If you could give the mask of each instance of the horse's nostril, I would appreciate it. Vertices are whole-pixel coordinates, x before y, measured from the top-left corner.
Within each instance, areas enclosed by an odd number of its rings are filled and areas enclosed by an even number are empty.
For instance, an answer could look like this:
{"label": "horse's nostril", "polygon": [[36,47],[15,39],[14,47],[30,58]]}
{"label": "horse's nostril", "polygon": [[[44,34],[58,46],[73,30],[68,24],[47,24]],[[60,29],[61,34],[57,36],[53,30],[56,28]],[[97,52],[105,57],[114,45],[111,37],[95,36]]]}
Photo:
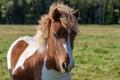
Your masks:
{"label": "horse's nostril", "polygon": [[67,63],[65,62],[63,62],[62,66],[65,71],[68,71],[67,67]]}
{"label": "horse's nostril", "polygon": [[66,68],[66,62],[63,62],[62,66],[65,70]]}

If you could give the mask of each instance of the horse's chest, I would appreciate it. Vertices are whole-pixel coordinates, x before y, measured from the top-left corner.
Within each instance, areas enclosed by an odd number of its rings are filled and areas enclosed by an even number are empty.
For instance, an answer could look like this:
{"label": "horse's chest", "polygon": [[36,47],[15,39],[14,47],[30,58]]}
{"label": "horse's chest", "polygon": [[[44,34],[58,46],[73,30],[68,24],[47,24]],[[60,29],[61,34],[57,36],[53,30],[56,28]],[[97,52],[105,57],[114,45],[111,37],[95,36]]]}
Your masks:
{"label": "horse's chest", "polygon": [[41,75],[42,80],[71,80],[71,76],[70,73],[61,73],[54,70],[48,70],[45,65],[45,62],[42,69],[42,77]]}

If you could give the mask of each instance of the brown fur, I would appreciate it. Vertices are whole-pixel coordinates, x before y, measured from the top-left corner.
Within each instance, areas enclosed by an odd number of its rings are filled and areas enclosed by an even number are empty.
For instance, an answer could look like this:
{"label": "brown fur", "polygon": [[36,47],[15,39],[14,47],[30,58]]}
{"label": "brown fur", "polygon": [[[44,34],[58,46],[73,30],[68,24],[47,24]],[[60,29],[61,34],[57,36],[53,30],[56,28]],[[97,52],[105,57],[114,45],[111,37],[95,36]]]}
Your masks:
{"label": "brown fur", "polygon": [[12,51],[11,55],[12,53],[11,60],[12,58],[11,65],[12,65],[11,68],[13,70],[19,58],[28,45],[25,41],[22,40],[20,41],[13,47]]}
{"label": "brown fur", "polygon": [[39,54],[37,51],[33,54],[35,55],[33,55],[27,59],[26,60],[24,64],[25,69],[24,70],[20,68],[19,68],[15,71],[13,76],[14,80],[41,80],[42,70],[43,65],[45,56],[46,56],[46,52],[45,54]]}

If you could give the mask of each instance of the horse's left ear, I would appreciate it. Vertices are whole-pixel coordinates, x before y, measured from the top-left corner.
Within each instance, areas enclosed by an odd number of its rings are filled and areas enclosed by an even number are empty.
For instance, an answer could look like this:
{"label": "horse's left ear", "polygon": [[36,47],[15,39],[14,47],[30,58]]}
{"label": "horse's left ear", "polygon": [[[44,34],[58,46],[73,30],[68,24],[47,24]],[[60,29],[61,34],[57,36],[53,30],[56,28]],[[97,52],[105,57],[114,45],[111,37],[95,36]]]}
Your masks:
{"label": "horse's left ear", "polygon": [[74,11],[73,14],[77,19],[78,19],[78,18],[80,14],[79,10],[78,9]]}
{"label": "horse's left ear", "polygon": [[54,21],[59,21],[60,15],[60,13],[58,9],[55,9],[52,15],[54,15],[52,17]]}

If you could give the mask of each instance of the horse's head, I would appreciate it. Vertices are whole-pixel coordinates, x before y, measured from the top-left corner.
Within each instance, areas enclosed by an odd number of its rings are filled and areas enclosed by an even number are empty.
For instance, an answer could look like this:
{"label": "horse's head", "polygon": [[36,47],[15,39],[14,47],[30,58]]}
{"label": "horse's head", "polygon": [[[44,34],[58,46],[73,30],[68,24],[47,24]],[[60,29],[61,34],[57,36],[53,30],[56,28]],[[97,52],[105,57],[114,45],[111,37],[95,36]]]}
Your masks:
{"label": "horse's head", "polygon": [[[70,9],[70,8],[64,5],[59,4],[55,4],[49,9],[51,10],[52,8],[52,11],[49,12],[49,15],[51,20],[50,22],[51,24],[49,28],[48,46],[48,59],[52,60],[52,62],[49,62],[48,66],[48,69],[49,68],[53,68],[58,71],[63,72],[67,72],[71,71],[74,66],[74,62],[72,54],[74,40],[76,36],[78,30],[77,25],[77,20],[79,15],[79,11],[77,10]],[[51,64],[51,67],[49,67],[50,66]]]}

